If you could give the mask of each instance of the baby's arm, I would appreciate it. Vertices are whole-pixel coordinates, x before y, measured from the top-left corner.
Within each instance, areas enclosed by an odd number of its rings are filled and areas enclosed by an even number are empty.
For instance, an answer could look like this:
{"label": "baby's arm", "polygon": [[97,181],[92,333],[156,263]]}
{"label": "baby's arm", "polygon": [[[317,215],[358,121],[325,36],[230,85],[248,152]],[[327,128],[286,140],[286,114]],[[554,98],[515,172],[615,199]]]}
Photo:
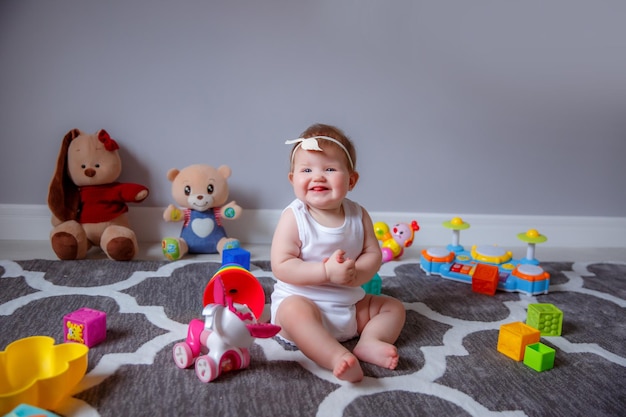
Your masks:
{"label": "baby's arm", "polygon": [[287,283],[297,285],[320,285],[329,282],[324,262],[305,262],[299,258],[301,242],[299,238],[297,224],[292,210],[288,209],[283,212],[274,233],[271,249],[271,264],[272,270],[276,278]]}
{"label": "baby's arm", "polygon": [[364,231],[364,244],[362,253],[356,258],[356,266],[357,276],[352,286],[360,286],[370,281],[378,271],[380,269],[382,261],[382,253],[374,231],[373,223],[369,214],[363,207],[362,210],[362,219]]}

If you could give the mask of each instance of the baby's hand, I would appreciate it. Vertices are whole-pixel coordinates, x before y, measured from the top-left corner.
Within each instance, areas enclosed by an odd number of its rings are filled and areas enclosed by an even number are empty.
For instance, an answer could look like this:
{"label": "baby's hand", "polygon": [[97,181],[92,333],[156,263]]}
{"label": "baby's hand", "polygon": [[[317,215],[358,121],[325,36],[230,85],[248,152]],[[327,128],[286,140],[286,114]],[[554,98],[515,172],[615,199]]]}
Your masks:
{"label": "baby's hand", "polygon": [[326,275],[330,282],[336,284],[350,286],[356,279],[356,272],[355,261],[345,257],[345,251],[341,250],[337,250],[325,262],[325,267]]}

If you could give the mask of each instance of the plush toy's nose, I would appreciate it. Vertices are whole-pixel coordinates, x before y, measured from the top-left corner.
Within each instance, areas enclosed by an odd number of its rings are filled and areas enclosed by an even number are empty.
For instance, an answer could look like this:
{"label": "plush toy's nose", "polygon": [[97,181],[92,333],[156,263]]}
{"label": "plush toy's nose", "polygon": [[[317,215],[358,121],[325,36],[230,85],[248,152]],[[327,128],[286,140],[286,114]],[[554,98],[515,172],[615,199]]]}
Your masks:
{"label": "plush toy's nose", "polygon": [[204,197],[202,195],[198,195],[196,198],[199,200],[202,200]]}
{"label": "plush toy's nose", "polygon": [[85,170],[84,173],[87,177],[94,177],[96,175],[96,171],[92,168],[89,168]]}

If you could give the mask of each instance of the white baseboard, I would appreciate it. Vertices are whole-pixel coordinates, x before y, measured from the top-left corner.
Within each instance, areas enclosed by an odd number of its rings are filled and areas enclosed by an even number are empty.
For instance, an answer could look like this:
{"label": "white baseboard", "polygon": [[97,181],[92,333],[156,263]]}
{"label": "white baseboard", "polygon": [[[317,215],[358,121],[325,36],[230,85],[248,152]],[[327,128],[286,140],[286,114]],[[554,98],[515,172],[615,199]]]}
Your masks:
{"label": "white baseboard", "polygon": [[[526,245],[517,239],[517,234],[532,228],[547,236],[549,241],[541,245],[545,247],[572,248],[582,247],[613,248],[626,248],[626,218],[618,217],[492,215],[459,215],[470,224],[470,228],[461,232],[461,244],[467,246],[473,244],[486,245],[490,244],[506,247],[518,247]],[[48,240],[51,228],[49,211],[46,205],[22,205],[0,204],[0,240]],[[370,212],[373,221],[383,221],[390,225],[400,222],[409,222],[414,219],[420,224],[420,230],[416,236],[415,244],[422,247],[447,245],[451,240],[451,231],[443,227],[442,223],[460,214]],[[280,215],[281,210],[245,210],[238,220],[225,222],[225,227],[229,235],[249,244],[270,244],[274,228]],[[165,236],[178,236],[180,231],[180,223],[167,223],[162,220],[163,207],[138,207],[133,206],[130,210],[130,220],[141,242],[158,242]]]}

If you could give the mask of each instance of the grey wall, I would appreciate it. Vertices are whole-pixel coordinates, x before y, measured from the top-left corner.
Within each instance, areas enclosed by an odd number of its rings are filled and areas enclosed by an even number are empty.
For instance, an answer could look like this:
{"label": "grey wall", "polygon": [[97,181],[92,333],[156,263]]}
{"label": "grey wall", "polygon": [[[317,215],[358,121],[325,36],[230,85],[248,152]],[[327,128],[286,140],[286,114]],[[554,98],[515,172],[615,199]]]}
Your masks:
{"label": "grey wall", "polygon": [[341,127],[356,141],[361,182],[351,196],[372,211],[550,215],[626,216],[626,24],[626,2],[597,0],[514,1],[320,0],[164,1],[6,0],[0,1],[0,204],[45,204],[48,184],[63,135],[74,126],[92,132],[104,127],[123,146],[124,180],[147,184],[152,194],[143,206],[165,206],[171,202],[167,169],[198,163],[232,166],[231,196],[247,209],[282,209],[293,197],[286,178],[289,149],[282,141],[295,137],[312,122],[327,122]]}

